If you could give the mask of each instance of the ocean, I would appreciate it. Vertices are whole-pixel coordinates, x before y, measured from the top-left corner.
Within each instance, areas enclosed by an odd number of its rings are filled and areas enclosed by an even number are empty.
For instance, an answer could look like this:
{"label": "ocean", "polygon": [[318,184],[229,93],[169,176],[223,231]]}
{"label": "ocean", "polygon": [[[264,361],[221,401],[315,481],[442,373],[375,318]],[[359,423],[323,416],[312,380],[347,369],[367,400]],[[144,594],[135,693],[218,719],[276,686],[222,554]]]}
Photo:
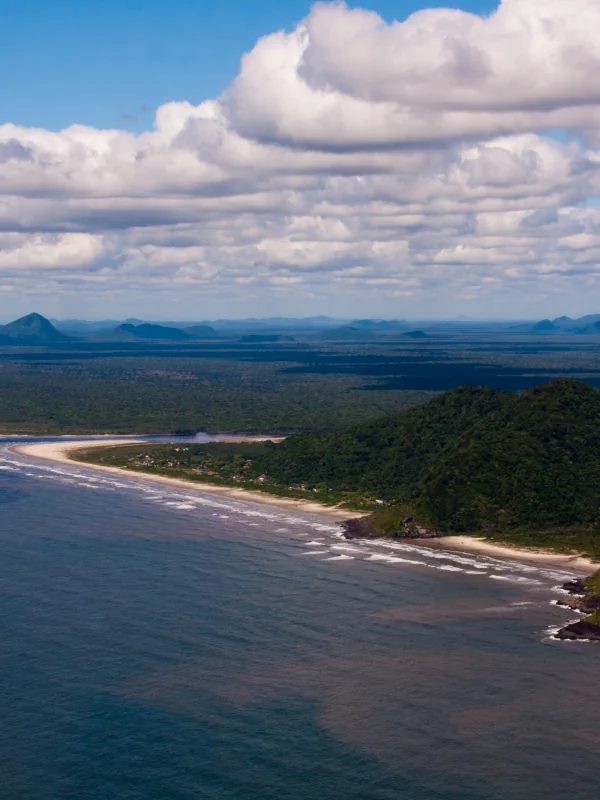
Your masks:
{"label": "ocean", "polygon": [[574,574],[566,570],[391,542],[347,543],[333,518],[161,487],[138,477],[106,476],[77,465],[52,464],[9,452],[6,438],[0,446],[0,797],[4,800],[495,800],[596,800],[600,767],[599,645],[555,642],[547,633],[573,616],[551,604],[559,584]]}

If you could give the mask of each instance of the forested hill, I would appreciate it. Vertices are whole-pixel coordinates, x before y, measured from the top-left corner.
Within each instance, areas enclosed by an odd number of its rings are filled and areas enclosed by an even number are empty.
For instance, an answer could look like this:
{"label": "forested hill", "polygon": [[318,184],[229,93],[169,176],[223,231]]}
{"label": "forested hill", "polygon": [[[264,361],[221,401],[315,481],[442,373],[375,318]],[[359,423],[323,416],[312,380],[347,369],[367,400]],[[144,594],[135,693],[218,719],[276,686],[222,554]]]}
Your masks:
{"label": "forested hill", "polygon": [[408,504],[441,531],[506,530],[517,527],[551,528],[556,526],[595,525],[600,514],[600,392],[582,382],[569,380],[546,383],[519,395],[484,388],[460,387],[422,405],[346,431],[294,436],[271,450],[261,461],[261,466],[277,483],[303,483],[339,491],[357,491],[361,496],[382,499],[390,506]]}

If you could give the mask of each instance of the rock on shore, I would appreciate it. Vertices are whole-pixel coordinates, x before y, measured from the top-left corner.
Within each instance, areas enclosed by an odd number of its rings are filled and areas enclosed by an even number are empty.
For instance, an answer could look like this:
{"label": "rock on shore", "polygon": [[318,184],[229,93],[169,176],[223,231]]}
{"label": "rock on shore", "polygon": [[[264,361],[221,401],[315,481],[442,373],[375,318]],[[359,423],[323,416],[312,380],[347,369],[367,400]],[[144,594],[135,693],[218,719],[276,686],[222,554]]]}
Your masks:
{"label": "rock on shore", "polygon": [[342,522],[342,526],[345,538],[349,540],[356,539],[372,539],[377,537],[377,534],[367,516],[362,518],[353,518]]}
{"label": "rock on shore", "polygon": [[584,619],[570,624],[562,628],[555,634],[555,638],[562,640],[575,640],[600,641],[600,625],[597,625]]}
{"label": "rock on shore", "polygon": [[[593,614],[600,609],[600,596],[586,587],[585,582],[577,579],[563,584],[563,589],[569,594],[559,600],[558,604],[572,609],[584,614]],[[555,634],[555,638],[562,640],[575,640],[600,641],[600,624],[596,623],[595,618],[588,617],[566,625]]]}
{"label": "rock on shore", "polygon": [[412,517],[407,518],[401,521],[398,526],[398,530],[391,534],[386,535],[378,532],[373,525],[370,516],[359,518],[355,518],[347,520],[342,523],[345,538],[350,540],[355,539],[393,538],[406,539],[426,539],[441,538],[447,535],[442,533],[428,529],[414,521]]}

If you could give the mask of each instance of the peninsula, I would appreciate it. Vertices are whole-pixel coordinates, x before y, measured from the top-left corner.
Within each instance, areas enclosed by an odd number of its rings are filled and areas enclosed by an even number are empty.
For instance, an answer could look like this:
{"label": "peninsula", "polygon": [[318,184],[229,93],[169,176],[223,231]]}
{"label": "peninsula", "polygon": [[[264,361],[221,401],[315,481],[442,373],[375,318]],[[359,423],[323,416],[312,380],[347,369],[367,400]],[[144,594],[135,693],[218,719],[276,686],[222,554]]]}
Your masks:
{"label": "peninsula", "polygon": [[[600,561],[600,529],[597,510],[600,506],[600,392],[583,382],[569,380],[549,382],[518,395],[493,389],[465,386],[445,393],[424,404],[380,418],[374,422],[337,431],[299,434],[279,442],[257,441],[202,444],[173,444],[104,442],[102,447],[81,444],[71,456],[101,468],[134,470],[156,478],[183,480],[208,490],[231,491],[266,502],[308,502],[311,510],[332,511],[345,521],[347,537],[387,536],[431,540],[440,537],[462,549],[487,547],[518,548],[520,557],[542,551],[567,558],[587,557],[578,563],[592,566]],[[34,446],[36,454],[63,457],[73,443]]]}
{"label": "peninsula", "polygon": [[[300,434],[277,441],[259,439],[205,444],[163,444],[106,440],[101,447],[72,442],[19,446],[20,451],[48,458],[75,458],[93,468],[110,471],[133,470],[150,479],[227,494],[233,497],[330,514],[341,520],[348,538],[394,537],[415,539],[430,545],[442,537],[446,546],[521,559],[542,560],[592,572],[600,563],[600,392],[582,381],[562,380],[543,384],[518,395],[487,388],[464,386],[443,394],[422,405],[340,431]],[[579,627],[568,630],[564,638],[600,637],[600,620],[589,594],[597,595],[596,577],[586,584],[578,611],[594,611]]]}

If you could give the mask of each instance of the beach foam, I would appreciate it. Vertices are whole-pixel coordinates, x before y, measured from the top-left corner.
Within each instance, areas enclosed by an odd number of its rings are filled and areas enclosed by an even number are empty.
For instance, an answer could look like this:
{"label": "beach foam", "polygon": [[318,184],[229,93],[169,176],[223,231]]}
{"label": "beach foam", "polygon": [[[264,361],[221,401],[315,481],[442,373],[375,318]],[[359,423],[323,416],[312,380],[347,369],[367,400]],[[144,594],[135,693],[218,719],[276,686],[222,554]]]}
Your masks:
{"label": "beach foam", "polygon": [[[77,482],[82,489],[135,492],[141,500],[161,507],[167,513],[205,514],[212,511],[212,515],[223,520],[236,520],[240,526],[252,527],[276,534],[293,534],[290,555],[313,555],[321,558],[322,562],[353,560],[361,560],[384,566],[427,568],[466,577],[483,577],[528,588],[540,587],[546,582],[564,581],[576,576],[576,572],[557,569],[543,563],[526,563],[509,558],[503,559],[495,552],[466,552],[444,547],[440,540],[434,548],[427,543],[410,541],[366,540],[347,542],[343,540],[343,531],[338,522],[326,522],[312,517],[307,513],[290,513],[288,508],[264,508],[251,506],[255,498],[237,497],[218,498],[202,491],[203,487],[194,486],[192,491],[186,486],[183,492],[172,479],[163,480],[161,490],[149,485],[149,476],[133,473],[122,478],[113,474],[90,475],[91,469],[69,462],[54,465],[20,455],[13,457],[6,449],[6,459],[1,459],[0,467],[10,471],[21,471],[38,478],[44,477],[66,483]],[[309,549],[298,553],[298,547]]]}

